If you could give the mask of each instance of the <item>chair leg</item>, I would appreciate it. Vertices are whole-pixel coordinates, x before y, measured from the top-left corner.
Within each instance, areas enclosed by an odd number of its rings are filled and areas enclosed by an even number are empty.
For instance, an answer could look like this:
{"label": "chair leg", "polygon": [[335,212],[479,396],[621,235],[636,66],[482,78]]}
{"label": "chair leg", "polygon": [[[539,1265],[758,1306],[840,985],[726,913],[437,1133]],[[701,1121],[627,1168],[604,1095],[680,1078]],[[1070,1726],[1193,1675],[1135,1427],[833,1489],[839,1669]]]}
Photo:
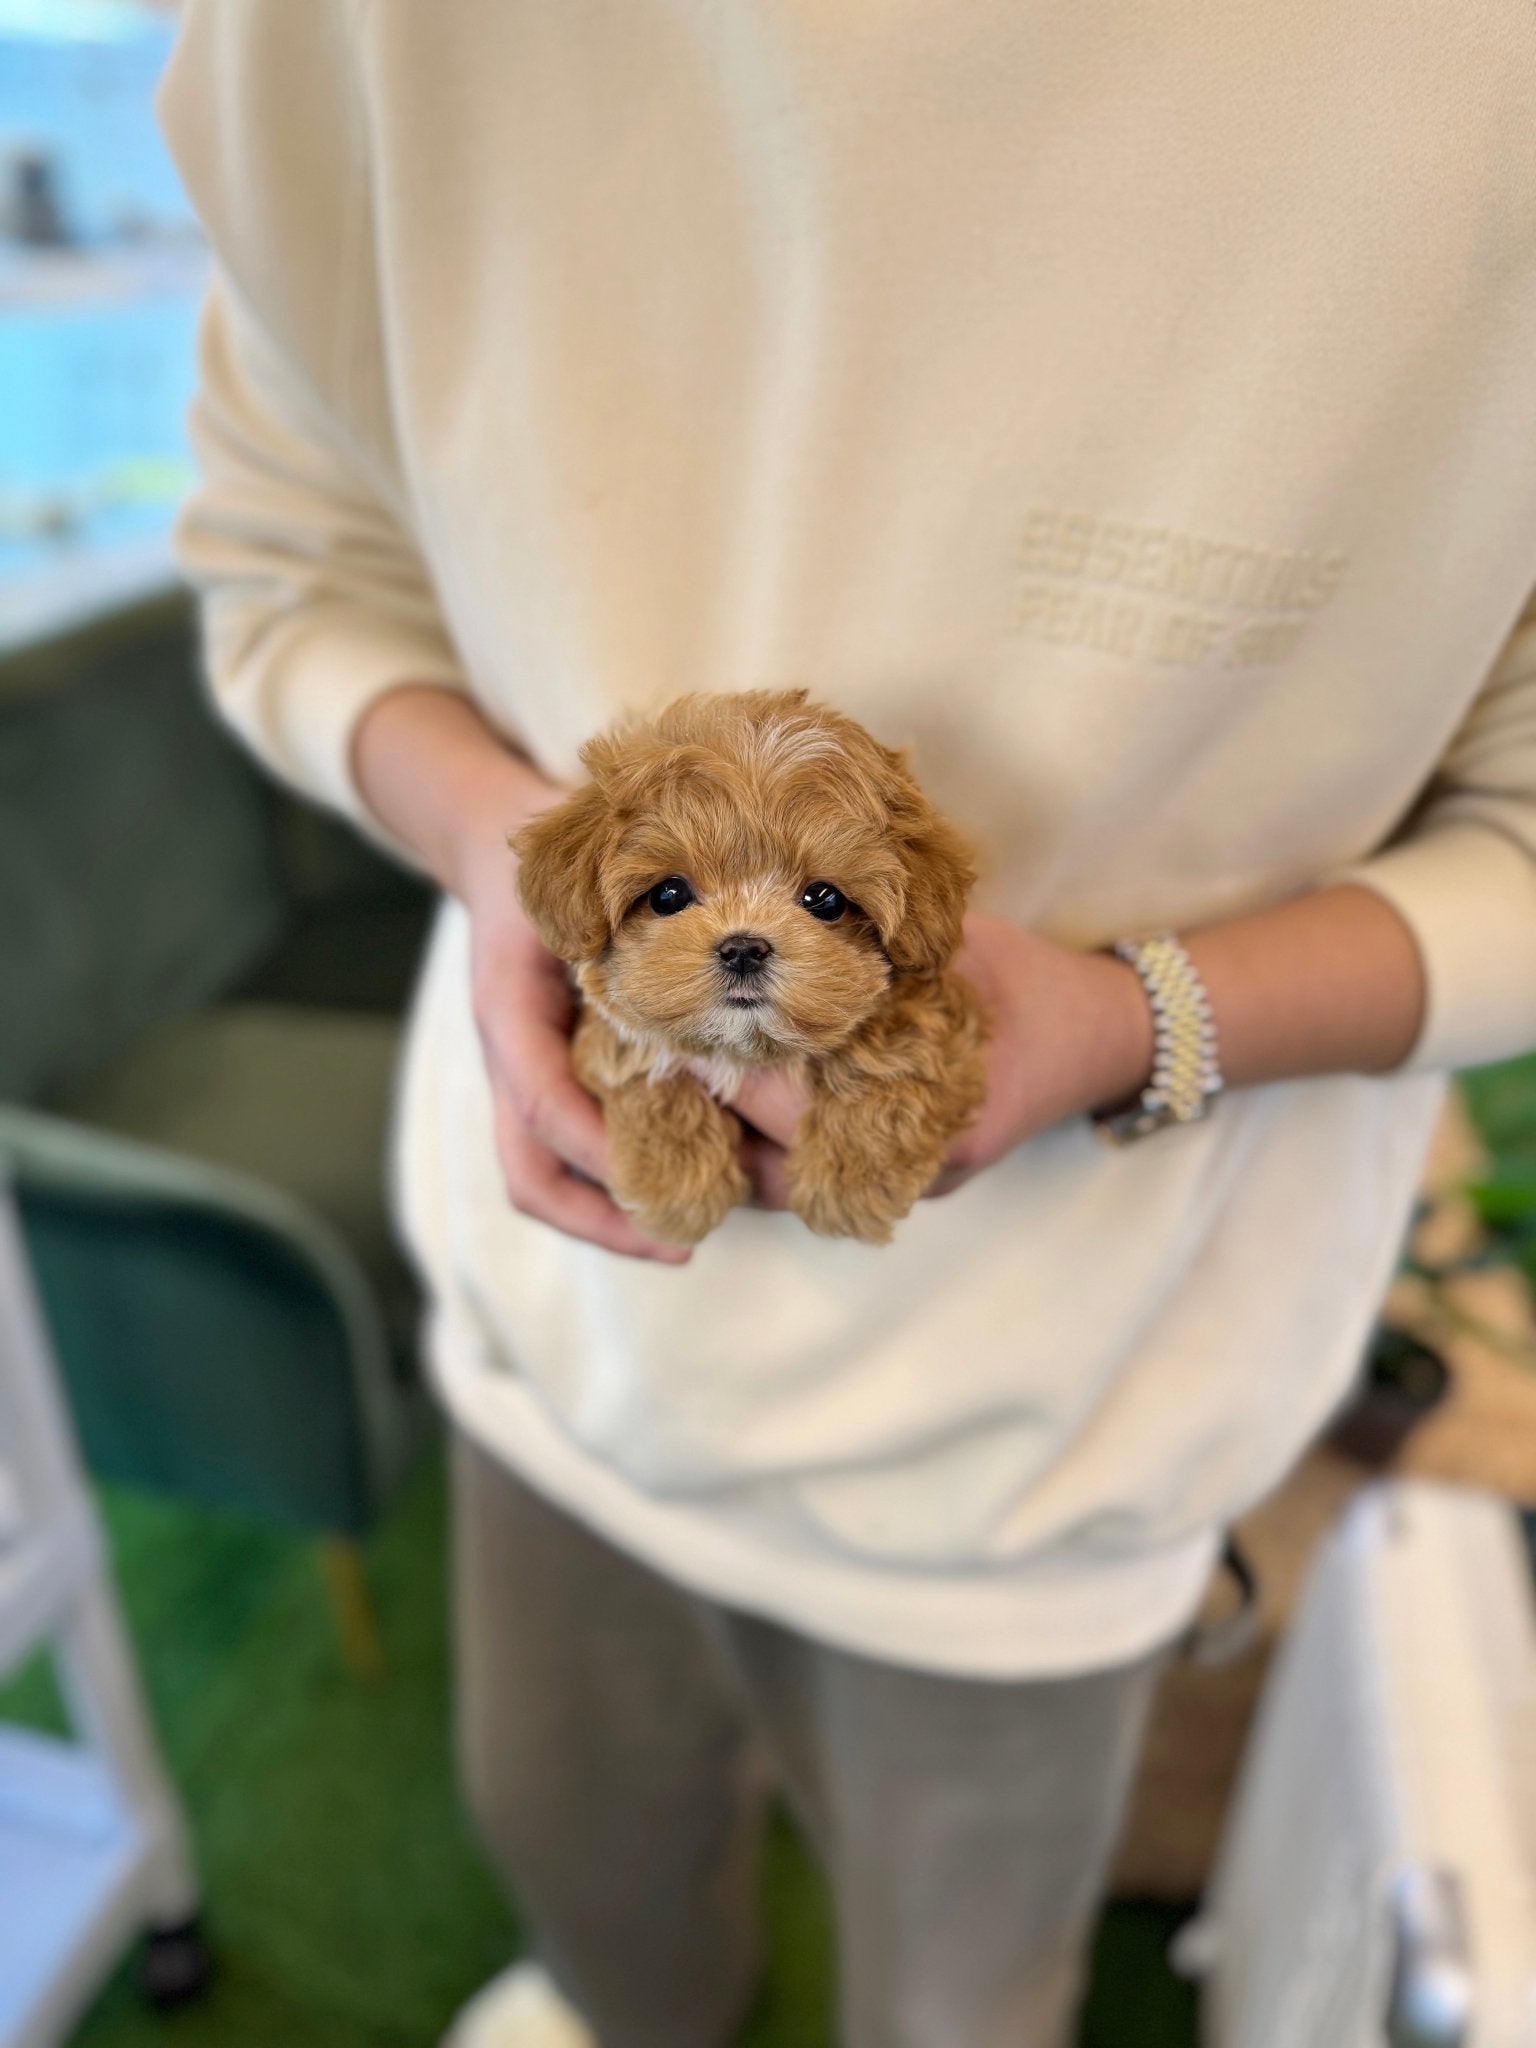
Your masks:
{"label": "chair leg", "polygon": [[360,1547],[352,1538],[323,1538],[319,1546],[319,1560],[325,1581],[337,1640],[345,1666],[354,1678],[372,1682],[384,1677],[386,1665],[384,1645]]}

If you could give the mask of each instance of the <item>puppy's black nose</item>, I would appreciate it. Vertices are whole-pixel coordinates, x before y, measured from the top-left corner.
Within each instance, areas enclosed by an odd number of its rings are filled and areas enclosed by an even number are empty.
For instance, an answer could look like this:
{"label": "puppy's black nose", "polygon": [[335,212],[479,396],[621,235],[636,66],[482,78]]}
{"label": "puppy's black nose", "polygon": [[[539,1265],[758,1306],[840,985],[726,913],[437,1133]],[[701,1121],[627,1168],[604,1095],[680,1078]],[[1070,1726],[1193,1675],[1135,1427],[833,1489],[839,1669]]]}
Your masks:
{"label": "puppy's black nose", "polygon": [[762,973],[773,950],[771,944],[762,938],[746,933],[733,933],[721,940],[716,947],[717,956],[728,973],[741,978],[749,978]]}

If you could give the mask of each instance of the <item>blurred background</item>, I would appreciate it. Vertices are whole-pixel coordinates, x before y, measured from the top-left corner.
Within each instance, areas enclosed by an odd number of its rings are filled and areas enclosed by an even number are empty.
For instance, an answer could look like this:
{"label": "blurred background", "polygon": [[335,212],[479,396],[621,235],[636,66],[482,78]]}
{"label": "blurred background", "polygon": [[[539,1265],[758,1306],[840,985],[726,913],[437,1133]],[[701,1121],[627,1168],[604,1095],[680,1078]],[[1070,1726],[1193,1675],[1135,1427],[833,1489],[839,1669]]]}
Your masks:
{"label": "blurred background", "polygon": [[[132,0],[0,0],[0,2048],[51,2038],[21,2030],[45,1999],[63,2037],[97,2048],[426,2048],[469,1992],[513,1955],[518,1935],[459,1814],[449,1753],[440,1455],[417,1361],[415,1290],[390,1241],[380,1189],[394,1050],[431,904],[421,885],[264,780],[213,724],[202,699],[192,610],[171,569],[169,527],[191,473],[184,428],[206,256],[153,122],[152,94],[175,32],[172,12]],[[1446,1117],[1409,1256],[1353,1398],[1327,1441],[1243,1534],[1261,1576],[1256,1641],[1222,1670],[1180,1666],[1166,1687],[1100,1943],[1083,2040],[1093,2048],[1184,2048],[1195,2040],[1196,1996],[1164,1959],[1207,1879],[1259,1690],[1318,1544],[1359,1489],[1383,1470],[1468,1483],[1524,1508],[1536,1501],[1536,1067],[1523,1062],[1468,1078]],[[827,1916],[819,1883],[786,1825],[778,1827],[763,1876],[774,1930],[773,1970],[748,2041],[806,2048],[830,2042]],[[99,1513],[107,1535],[106,1569],[81,1534]],[[192,1881],[175,1845],[176,1814],[190,1831]]]}

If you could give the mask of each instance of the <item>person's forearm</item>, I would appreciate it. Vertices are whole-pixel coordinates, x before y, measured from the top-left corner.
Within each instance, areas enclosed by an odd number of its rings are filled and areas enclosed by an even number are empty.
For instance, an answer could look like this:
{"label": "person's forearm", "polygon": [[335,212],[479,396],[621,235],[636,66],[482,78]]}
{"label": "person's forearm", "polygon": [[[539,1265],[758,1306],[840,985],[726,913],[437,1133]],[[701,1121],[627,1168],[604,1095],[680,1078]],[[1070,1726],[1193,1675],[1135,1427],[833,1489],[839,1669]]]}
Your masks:
{"label": "person's forearm", "polygon": [[363,715],[353,739],[352,765],[356,783],[370,811],[448,892],[465,897],[477,873],[513,870],[506,843],[510,833],[561,794],[495,731],[471,702],[456,690],[424,683],[401,686],[378,699]]}
{"label": "person's forearm", "polygon": [[[1426,994],[1420,951],[1406,923],[1384,898],[1362,885],[1331,885],[1270,908],[1179,934],[1206,987],[1216,1025],[1222,1071],[1228,1087],[1338,1072],[1385,1073],[1406,1059],[1421,1030]],[[1118,1006],[1121,1020],[1106,1042],[1116,1045],[1124,1097],[1138,1092],[1148,1078],[1152,1055],[1151,1018],[1140,985],[1129,966],[1093,955],[1096,972],[1119,971],[1113,988],[1101,978],[1106,1012]]]}
{"label": "person's forearm", "polygon": [[1422,961],[1410,928],[1385,898],[1362,885],[1344,884],[1324,888],[1265,910],[1181,935],[1207,989],[1219,1029],[1224,1075],[1231,1086],[1336,1072],[1387,1073],[1407,1058],[1420,1033],[1427,998]]}

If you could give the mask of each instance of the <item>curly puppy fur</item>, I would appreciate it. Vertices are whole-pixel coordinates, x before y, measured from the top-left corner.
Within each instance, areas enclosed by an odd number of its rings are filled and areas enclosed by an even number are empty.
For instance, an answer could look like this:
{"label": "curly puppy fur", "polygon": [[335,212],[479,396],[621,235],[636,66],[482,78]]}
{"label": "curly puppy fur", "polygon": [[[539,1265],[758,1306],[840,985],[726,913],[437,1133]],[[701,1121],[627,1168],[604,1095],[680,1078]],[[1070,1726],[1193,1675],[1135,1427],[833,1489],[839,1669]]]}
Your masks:
{"label": "curly puppy fur", "polygon": [[974,991],[951,968],[974,870],[966,844],[920,793],[903,756],[877,743],[859,724],[795,691],[685,696],[654,717],[594,738],[581,752],[591,780],[516,836],[522,901],[548,948],[573,966],[583,1005],[573,1047],[578,1077],[603,1102],[610,1134],[612,1192],[647,1234],[666,1243],[695,1244],[749,1193],[739,1161],[740,1124],[719,1100],[751,1066],[789,1063],[805,1077],[812,1099],[788,1158],[791,1207],[816,1232],[882,1244],[937,1173],[948,1145],[979,1108],[984,1092],[983,1025]]}

